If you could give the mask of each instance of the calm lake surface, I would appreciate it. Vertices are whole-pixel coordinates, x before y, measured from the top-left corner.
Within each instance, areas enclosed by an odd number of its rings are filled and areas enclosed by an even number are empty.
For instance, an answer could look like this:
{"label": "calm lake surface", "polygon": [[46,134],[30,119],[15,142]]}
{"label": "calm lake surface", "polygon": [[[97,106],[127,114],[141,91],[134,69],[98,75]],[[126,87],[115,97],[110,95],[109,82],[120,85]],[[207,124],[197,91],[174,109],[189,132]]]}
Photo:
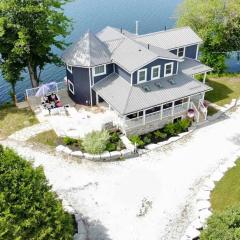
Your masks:
{"label": "calm lake surface", "polygon": [[[114,0],[116,1],[108,0],[76,0],[64,6],[65,14],[73,19],[73,31],[67,39],[68,42],[74,42],[84,34],[88,29],[96,33],[106,26],[108,25],[119,28],[122,27],[130,31],[135,32],[135,21],[139,20],[139,33],[141,34],[156,31],[163,30],[166,25],[169,28],[174,27],[176,19],[174,15],[177,5],[183,0]],[[65,75],[65,71],[63,67],[59,68],[48,64],[42,74],[42,81],[45,82],[58,81],[56,82],[62,81]],[[17,83],[17,96],[19,100],[24,98],[25,89],[32,88],[27,74],[24,74],[24,81]],[[0,104],[10,100],[9,95],[9,86],[0,76]],[[228,61],[229,69],[231,71],[240,71],[240,66],[235,56]],[[61,51],[55,51],[60,55],[61,55]]]}

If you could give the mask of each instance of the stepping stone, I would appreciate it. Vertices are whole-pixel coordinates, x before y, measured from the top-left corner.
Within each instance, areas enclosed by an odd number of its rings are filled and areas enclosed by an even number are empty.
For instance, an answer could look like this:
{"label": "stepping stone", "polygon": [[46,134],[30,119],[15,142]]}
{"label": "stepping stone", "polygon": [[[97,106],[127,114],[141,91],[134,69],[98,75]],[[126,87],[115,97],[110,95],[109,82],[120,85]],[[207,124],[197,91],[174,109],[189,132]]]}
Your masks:
{"label": "stepping stone", "polygon": [[209,201],[205,200],[202,200],[197,202],[197,207],[198,211],[200,211],[204,209],[210,209],[211,205]]}
{"label": "stepping stone", "polygon": [[199,211],[199,218],[202,223],[205,223],[208,218],[212,215],[212,212],[210,210],[206,209]]}
{"label": "stepping stone", "polygon": [[223,173],[218,170],[217,171],[216,170],[210,178],[210,180],[214,181],[215,182],[219,182],[217,181],[221,180],[224,175]]}
{"label": "stepping stone", "polygon": [[204,191],[209,190],[207,191],[212,191],[215,187],[215,183],[213,181],[209,180],[207,180],[204,184],[203,189]]}
{"label": "stepping stone", "polygon": [[190,239],[195,239],[199,237],[200,235],[200,231],[195,228],[194,227],[190,225],[187,229],[185,235],[188,237],[190,237]]}
{"label": "stepping stone", "polygon": [[191,224],[192,226],[198,230],[201,230],[203,228],[203,224],[201,223],[200,219],[198,219],[194,220]]}
{"label": "stepping stone", "polygon": [[202,191],[204,190],[200,191],[197,195],[197,201],[206,200],[210,200],[210,191]]}

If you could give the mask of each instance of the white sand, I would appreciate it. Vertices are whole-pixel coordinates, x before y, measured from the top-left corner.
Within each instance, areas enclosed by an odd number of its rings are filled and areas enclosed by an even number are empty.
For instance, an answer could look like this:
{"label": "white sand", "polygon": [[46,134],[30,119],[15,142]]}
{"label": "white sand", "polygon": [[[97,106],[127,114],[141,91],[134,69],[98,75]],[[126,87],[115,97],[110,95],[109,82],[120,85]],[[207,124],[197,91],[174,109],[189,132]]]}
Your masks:
{"label": "white sand", "polygon": [[[194,220],[195,214],[193,207],[196,195],[207,176],[212,173],[218,168],[219,164],[227,159],[235,157],[236,153],[240,153],[240,110],[226,119],[196,131],[190,136],[160,151],[156,151],[141,157],[120,162],[108,163],[95,163],[87,162],[80,164],[68,162],[64,160],[31,150],[13,142],[7,143],[13,146],[23,155],[29,157],[34,157],[36,165],[43,165],[47,177],[55,190],[89,221],[89,240],[157,240],[161,239],[168,240],[180,239],[181,235],[186,229],[189,222]],[[141,205],[144,199],[152,203],[145,216],[138,217],[140,210],[147,210]]]}

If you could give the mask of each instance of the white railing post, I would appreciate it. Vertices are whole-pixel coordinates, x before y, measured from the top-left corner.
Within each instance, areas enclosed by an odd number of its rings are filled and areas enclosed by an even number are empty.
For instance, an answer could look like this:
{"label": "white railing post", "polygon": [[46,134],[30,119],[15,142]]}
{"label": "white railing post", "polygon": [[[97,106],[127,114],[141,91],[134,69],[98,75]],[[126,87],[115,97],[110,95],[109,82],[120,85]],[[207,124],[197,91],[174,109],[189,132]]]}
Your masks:
{"label": "white railing post", "polygon": [[146,110],[143,110],[143,125],[145,125],[146,121]]}
{"label": "white railing post", "polygon": [[175,102],[173,100],[172,105],[172,112],[171,114],[173,117],[174,113],[174,104]]}
{"label": "white railing post", "polygon": [[163,105],[161,105],[160,116],[160,120],[162,120],[163,116]]}

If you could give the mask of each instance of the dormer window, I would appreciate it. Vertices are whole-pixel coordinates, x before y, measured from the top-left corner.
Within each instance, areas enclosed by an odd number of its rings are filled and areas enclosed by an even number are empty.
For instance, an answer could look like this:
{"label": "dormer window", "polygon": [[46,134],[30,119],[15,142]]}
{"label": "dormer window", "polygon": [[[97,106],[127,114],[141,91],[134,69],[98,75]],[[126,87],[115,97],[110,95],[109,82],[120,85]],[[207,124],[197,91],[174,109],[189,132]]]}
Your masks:
{"label": "dormer window", "polygon": [[72,72],[72,66],[67,65],[67,69],[71,74]]}
{"label": "dormer window", "polygon": [[106,73],[106,65],[102,65],[100,66],[94,67],[94,76],[99,76],[107,74]]}
{"label": "dormer window", "polygon": [[147,69],[142,69],[138,71],[138,83],[141,83],[147,81]]}
{"label": "dormer window", "polygon": [[185,48],[183,47],[184,48],[179,48],[177,52],[178,54],[177,53],[178,57],[183,58],[185,57]]}
{"label": "dormer window", "polygon": [[152,67],[151,72],[151,80],[155,80],[160,78],[160,66],[161,65]]}
{"label": "dormer window", "polygon": [[164,77],[172,76],[173,74],[173,67],[174,63],[172,62],[173,63],[169,63],[165,64]]}

